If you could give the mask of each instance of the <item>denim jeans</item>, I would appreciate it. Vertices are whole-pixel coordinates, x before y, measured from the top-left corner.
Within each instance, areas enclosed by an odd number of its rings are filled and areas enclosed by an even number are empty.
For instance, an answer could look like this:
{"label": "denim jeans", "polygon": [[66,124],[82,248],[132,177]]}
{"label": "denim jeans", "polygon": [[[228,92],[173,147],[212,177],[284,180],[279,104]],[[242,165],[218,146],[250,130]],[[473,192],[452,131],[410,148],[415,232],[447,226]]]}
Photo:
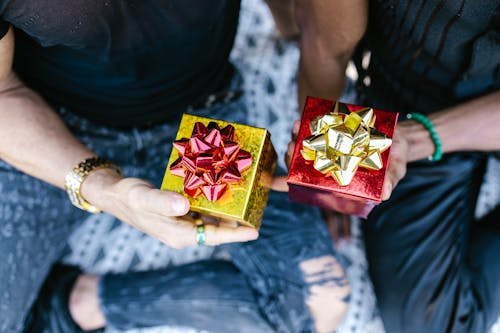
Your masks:
{"label": "denim jeans", "polygon": [[[230,256],[230,261],[218,260],[203,261],[159,271],[104,275],[100,280],[99,291],[101,309],[105,315],[108,327],[119,329],[160,325],[179,325],[215,332],[314,332],[312,319],[305,302],[311,287],[311,280],[334,287],[346,283],[344,276],[311,279],[308,274],[320,276],[333,268],[326,264],[313,273],[303,273],[300,265],[308,260],[335,256],[331,240],[317,209],[290,203],[284,193],[271,193],[258,240],[249,243],[229,244],[221,246]],[[16,333],[22,330],[23,319],[36,298],[38,291],[51,267],[60,257],[68,236],[87,215],[70,205],[64,192],[20,172],[0,160],[0,249],[4,260],[0,267],[0,332]],[[125,176],[139,177],[160,185],[179,122],[180,116],[167,123],[143,130],[136,129],[122,130],[96,125],[63,109],[60,113],[67,125],[78,138],[100,156],[110,159],[121,166]],[[214,105],[191,113],[234,122],[246,123],[247,112],[259,112],[247,110],[241,99],[230,103]]]}

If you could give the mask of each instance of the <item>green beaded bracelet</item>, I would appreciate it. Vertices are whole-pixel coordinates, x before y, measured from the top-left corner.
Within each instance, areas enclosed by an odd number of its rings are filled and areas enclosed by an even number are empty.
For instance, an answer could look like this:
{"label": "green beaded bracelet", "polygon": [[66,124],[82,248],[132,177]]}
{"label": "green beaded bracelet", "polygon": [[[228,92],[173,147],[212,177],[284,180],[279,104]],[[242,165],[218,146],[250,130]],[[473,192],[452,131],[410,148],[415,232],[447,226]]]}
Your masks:
{"label": "green beaded bracelet", "polygon": [[431,138],[434,144],[435,148],[434,154],[427,158],[432,161],[437,161],[441,160],[442,156],[442,145],[438,135],[431,121],[425,115],[418,113],[407,113],[407,119],[416,121],[420,123],[430,132]]}

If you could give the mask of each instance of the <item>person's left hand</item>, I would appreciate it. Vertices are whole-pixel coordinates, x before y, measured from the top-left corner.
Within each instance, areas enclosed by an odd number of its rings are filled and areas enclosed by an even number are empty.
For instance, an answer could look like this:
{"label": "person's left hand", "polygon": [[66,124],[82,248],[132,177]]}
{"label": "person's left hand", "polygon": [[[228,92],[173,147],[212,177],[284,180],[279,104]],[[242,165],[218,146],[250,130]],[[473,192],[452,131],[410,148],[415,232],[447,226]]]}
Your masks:
{"label": "person's left hand", "polygon": [[406,175],[406,169],[409,157],[409,145],[405,134],[408,129],[404,121],[397,126],[393,136],[389,160],[388,161],[388,165],[385,176],[384,185],[382,193],[382,200],[384,201],[389,199],[394,189],[402,178]]}
{"label": "person's left hand", "polygon": [[[384,186],[382,196],[382,200],[388,200],[393,190],[401,179],[406,175],[406,166],[410,159],[408,134],[415,130],[415,126],[420,126],[416,123],[411,121],[405,121],[398,124],[394,133],[392,140],[391,150],[385,177]],[[285,156],[285,161],[287,166],[290,166],[291,159],[295,149],[296,139],[300,126],[300,122],[296,121],[293,126],[292,131],[292,140],[289,142]],[[286,175],[274,178],[272,188],[278,191],[288,191],[288,187],[286,183]],[[412,161],[419,157],[413,156]]]}
{"label": "person's left hand", "polygon": [[423,159],[433,154],[435,147],[429,132],[419,122],[409,120],[398,123],[392,139],[392,143],[388,167],[386,171],[382,200],[388,200],[392,192],[399,182],[406,174],[407,163]]}

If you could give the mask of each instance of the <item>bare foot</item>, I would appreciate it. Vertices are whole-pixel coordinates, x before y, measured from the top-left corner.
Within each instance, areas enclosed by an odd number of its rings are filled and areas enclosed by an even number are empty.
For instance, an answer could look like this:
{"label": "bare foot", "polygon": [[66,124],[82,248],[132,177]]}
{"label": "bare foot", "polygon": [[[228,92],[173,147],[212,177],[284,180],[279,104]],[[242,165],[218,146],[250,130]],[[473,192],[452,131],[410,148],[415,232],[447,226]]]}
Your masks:
{"label": "bare foot", "polygon": [[318,258],[310,259],[302,262],[300,266],[305,275],[306,282],[310,284],[309,296],[306,302],[308,306],[315,323],[316,329],[318,333],[330,333],[336,330],[345,316],[349,305],[347,299],[351,291],[349,283],[342,268],[335,257],[331,256],[324,256]]}
{"label": "bare foot", "polygon": [[97,286],[99,277],[95,275],[81,275],[76,281],[69,298],[69,310],[74,322],[84,330],[93,330],[101,328],[105,326],[105,318],[100,310],[97,291]]}

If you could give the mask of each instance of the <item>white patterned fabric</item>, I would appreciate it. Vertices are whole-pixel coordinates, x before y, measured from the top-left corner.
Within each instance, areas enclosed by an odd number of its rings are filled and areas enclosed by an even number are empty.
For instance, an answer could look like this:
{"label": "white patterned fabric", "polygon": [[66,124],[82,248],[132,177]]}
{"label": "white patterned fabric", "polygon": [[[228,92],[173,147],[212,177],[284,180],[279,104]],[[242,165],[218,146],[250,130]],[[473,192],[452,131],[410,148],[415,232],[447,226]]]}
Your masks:
{"label": "white patterned fabric", "polygon": [[[251,119],[250,123],[271,129],[273,142],[280,156],[283,156],[290,136],[290,126],[297,117],[296,88],[295,76],[299,55],[297,43],[281,41],[277,36],[271,16],[262,0],[243,0],[238,33],[231,58],[244,77],[244,88],[249,107],[260,110],[250,115],[258,115],[258,119]],[[166,247],[159,242],[124,224],[118,224],[106,215],[95,215],[91,217],[74,233],[69,242],[69,254],[65,257],[66,262],[78,265],[89,272],[100,273],[133,270],[145,270],[181,264],[209,257],[215,254],[210,247],[198,247],[183,251],[177,251]],[[338,331],[340,333],[384,333],[383,324],[377,313],[376,301],[367,272],[367,265],[358,221],[353,221],[353,236],[351,242],[341,241],[338,247],[349,263],[347,271],[352,290],[350,307],[347,316]],[[496,206],[500,201],[500,161],[492,157],[479,200],[476,215],[481,216]],[[194,333],[193,330],[178,328],[158,328],[129,331],[130,332],[159,333]],[[500,321],[492,328],[492,333],[500,333]],[[344,99],[349,102],[350,97],[346,95]],[[284,166],[283,158],[278,161]]]}

